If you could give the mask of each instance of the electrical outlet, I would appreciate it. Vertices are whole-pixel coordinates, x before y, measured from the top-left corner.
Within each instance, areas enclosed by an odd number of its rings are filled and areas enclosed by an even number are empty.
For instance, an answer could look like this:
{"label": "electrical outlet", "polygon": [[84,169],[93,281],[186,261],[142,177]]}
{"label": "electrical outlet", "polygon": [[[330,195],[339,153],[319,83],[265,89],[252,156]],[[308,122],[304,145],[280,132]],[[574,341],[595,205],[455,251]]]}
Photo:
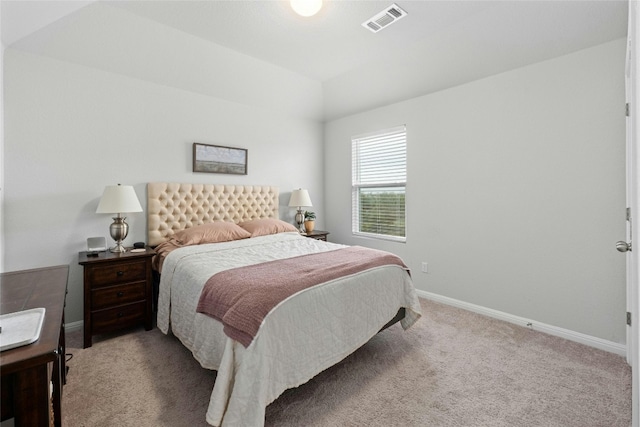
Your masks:
{"label": "electrical outlet", "polygon": [[421,271],[424,273],[428,273],[428,266],[427,262],[422,262],[421,267]]}

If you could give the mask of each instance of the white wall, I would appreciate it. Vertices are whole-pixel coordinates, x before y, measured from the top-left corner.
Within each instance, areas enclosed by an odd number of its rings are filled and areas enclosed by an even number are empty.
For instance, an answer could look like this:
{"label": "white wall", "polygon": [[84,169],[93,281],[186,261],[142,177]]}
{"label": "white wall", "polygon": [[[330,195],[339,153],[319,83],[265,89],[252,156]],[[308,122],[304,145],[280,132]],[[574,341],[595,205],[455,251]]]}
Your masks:
{"label": "white wall", "polygon": [[[4,61],[5,45],[3,40],[0,43],[1,50],[0,51],[0,127],[0,207],[0,272],[4,270],[4,238],[3,234],[4,226],[4,207],[4,149]],[[2,9],[0,6],[0,23],[2,20]]]}
{"label": "white wall", "polygon": [[[104,186],[119,183],[133,185],[144,208],[146,204],[146,182],[166,181],[235,184],[275,185],[280,188],[281,218],[293,222],[294,211],[286,207],[292,188],[304,187],[309,189],[318,217],[318,227],[323,226],[322,172],[322,126],[317,121],[299,118],[258,106],[247,105],[185,91],[129,77],[30,54],[10,48],[5,51],[5,156],[4,160],[5,192],[4,220],[5,256],[5,271],[63,264],[70,264],[66,319],[69,323],[82,320],[82,269],[77,263],[77,253],[86,249],[86,237],[103,236],[109,240],[108,227],[112,221],[109,215],[97,215],[95,211]],[[248,176],[192,173],[192,142],[234,146],[248,149]],[[146,238],[146,222],[144,212],[128,215],[130,230],[126,245]]]}
{"label": "white wall", "polygon": [[[625,343],[625,257],[615,252],[615,241],[625,237],[625,163],[624,74],[625,40],[619,40],[447,90],[329,122],[325,127],[325,178],[326,224],[333,240],[348,244],[361,244],[391,251],[403,257],[412,270],[416,288],[618,343]],[[404,124],[408,127],[407,240],[405,244],[356,238],[350,234],[350,136]],[[429,274],[420,273],[420,262],[428,262]]]}

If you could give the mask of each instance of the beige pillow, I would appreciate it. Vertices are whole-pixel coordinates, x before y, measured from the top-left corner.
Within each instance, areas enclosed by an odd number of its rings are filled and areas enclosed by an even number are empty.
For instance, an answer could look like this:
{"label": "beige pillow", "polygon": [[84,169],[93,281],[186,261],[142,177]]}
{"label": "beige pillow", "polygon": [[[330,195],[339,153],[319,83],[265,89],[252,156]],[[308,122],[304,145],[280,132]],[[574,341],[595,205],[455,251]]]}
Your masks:
{"label": "beige pillow", "polygon": [[173,237],[176,240],[182,245],[195,245],[209,243],[223,242],[242,239],[251,237],[251,233],[241,228],[232,222],[218,221],[185,229],[175,233]]}
{"label": "beige pillow", "polygon": [[296,232],[299,230],[294,226],[279,219],[267,218],[257,219],[243,222],[238,225],[251,234],[251,237],[255,237],[260,236],[285,232]]}

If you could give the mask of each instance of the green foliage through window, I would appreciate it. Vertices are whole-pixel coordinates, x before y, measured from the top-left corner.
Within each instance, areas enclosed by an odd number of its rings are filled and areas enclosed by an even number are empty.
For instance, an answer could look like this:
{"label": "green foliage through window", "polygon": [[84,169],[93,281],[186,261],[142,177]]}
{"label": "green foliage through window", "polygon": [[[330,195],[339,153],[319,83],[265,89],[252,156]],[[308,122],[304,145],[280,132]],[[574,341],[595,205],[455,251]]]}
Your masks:
{"label": "green foliage through window", "polygon": [[359,196],[360,232],[394,236],[405,237],[405,199],[404,188],[400,189],[393,189],[369,191],[361,189]]}

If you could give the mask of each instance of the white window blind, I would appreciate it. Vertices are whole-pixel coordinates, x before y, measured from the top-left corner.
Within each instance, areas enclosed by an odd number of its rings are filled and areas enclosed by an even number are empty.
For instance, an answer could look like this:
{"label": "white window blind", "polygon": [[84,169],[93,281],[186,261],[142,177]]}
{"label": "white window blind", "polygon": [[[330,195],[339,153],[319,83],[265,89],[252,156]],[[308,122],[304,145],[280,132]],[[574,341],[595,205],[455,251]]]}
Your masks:
{"label": "white window blind", "polygon": [[352,232],[355,234],[401,241],[406,241],[405,191],[406,183],[406,126],[398,127],[352,138]]}

